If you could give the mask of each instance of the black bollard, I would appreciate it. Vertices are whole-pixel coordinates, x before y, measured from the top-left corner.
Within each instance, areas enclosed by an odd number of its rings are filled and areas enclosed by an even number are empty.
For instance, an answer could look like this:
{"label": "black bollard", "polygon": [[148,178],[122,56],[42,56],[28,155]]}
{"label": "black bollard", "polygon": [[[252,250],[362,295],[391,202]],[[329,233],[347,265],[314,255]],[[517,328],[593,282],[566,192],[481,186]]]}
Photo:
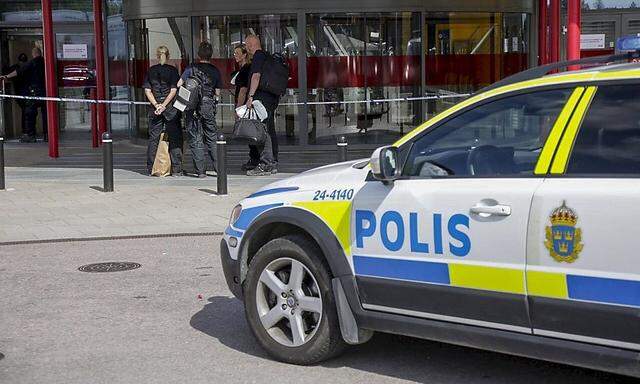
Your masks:
{"label": "black bollard", "polygon": [[113,164],[113,141],[109,132],[105,132],[102,136],[103,154],[103,192],[114,192]]}
{"label": "black bollard", "polygon": [[5,174],[4,153],[4,137],[0,136],[0,190],[4,190],[5,188]]}
{"label": "black bollard", "polygon": [[337,159],[338,157],[338,162],[343,162],[347,161],[347,147],[348,145],[345,136],[340,136],[337,141],[337,146],[338,154]]}
{"label": "black bollard", "polygon": [[216,142],[217,158],[217,195],[225,195],[228,193],[227,178],[226,150],[226,139],[224,135],[220,134]]}

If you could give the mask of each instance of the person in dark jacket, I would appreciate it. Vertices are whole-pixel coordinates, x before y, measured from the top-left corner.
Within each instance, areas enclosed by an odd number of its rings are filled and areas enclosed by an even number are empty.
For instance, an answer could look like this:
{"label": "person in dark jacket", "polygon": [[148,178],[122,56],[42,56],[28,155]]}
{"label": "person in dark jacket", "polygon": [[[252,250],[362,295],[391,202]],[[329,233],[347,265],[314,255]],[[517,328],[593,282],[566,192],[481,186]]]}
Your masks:
{"label": "person in dark jacket", "polygon": [[[13,81],[14,91],[16,95],[27,96],[28,92],[24,79],[20,76],[16,76]],[[17,63],[9,67],[6,71],[6,73],[16,72],[20,71],[22,67],[26,65],[28,61],[27,55],[23,53],[20,53],[17,59]],[[21,111],[21,131],[23,134],[26,132],[25,127],[25,100],[20,99],[16,99],[16,103]]]}
{"label": "person in dark jacket", "polygon": [[179,111],[173,107],[172,101],[176,94],[179,77],[178,71],[174,66],[167,64],[170,54],[167,46],[159,46],[155,52],[160,63],[150,67],[143,85],[146,96],[151,105],[148,113],[149,123],[149,137],[147,153],[147,171],[151,174],[158,146],[160,136],[163,131],[167,133],[169,141],[169,151],[171,162],[171,176],[178,176],[182,175],[182,134]]}
{"label": "person in dark jacket", "polygon": [[185,122],[189,146],[193,160],[196,177],[206,178],[205,153],[213,163],[214,173],[216,169],[216,142],[217,136],[216,111],[222,85],[222,81],[219,69],[209,62],[213,54],[213,48],[209,42],[205,41],[199,44],[198,53],[199,61],[186,68],[178,83],[178,88],[192,75],[199,76],[201,83],[201,93],[202,97],[198,106],[194,111],[185,111]]}
{"label": "person in dark jacket", "polygon": [[[18,77],[24,86],[24,89],[27,96],[43,97],[46,95],[45,86],[45,82],[44,59],[40,48],[34,47],[32,50],[32,59],[26,64],[1,78],[8,79]],[[25,100],[24,104],[23,123],[23,134],[20,140],[22,142],[36,142],[36,125],[38,110],[39,108],[41,111],[44,140],[47,141],[47,124],[46,105],[44,101],[29,100]]]}

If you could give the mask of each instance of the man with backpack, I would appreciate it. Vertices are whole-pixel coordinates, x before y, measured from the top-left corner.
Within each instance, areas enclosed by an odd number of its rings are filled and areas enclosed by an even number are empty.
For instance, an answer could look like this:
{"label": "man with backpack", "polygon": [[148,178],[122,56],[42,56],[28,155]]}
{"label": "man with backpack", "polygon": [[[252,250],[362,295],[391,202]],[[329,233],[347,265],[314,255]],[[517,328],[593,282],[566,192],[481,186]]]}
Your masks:
{"label": "man with backpack", "polygon": [[[217,130],[216,119],[216,110],[222,84],[221,76],[219,70],[209,62],[213,53],[212,45],[205,41],[200,44],[198,50],[198,62],[187,67],[178,83],[179,90],[176,108],[180,102],[185,113],[186,127],[189,147],[193,160],[196,175],[200,178],[206,177],[205,158],[205,152],[214,164],[214,172],[216,168],[216,136]],[[180,96],[185,87],[189,90],[192,95],[189,101],[184,99]]]}
{"label": "man with backpack", "polygon": [[[252,109],[254,101],[261,101],[267,112],[267,118],[263,121],[268,132],[264,145],[250,147],[250,160],[242,167],[248,171],[247,176],[263,176],[277,173],[278,151],[278,142],[276,134],[274,116],[280,97],[284,92],[288,78],[288,67],[280,60],[262,50],[259,38],[255,35],[249,35],[245,40],[246,48],[252,56],[252,60],[250,72],[250,83],[246,105]],[[275,87],[264,84],[268,77],[268,82],[274,83]]]}

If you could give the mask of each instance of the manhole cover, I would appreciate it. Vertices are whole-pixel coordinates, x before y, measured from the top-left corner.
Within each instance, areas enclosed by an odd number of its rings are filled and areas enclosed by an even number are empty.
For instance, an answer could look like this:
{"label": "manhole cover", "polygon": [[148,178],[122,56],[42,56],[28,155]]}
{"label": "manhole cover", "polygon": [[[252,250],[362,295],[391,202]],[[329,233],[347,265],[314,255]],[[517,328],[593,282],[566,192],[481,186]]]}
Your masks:
{"label": "manhole cover", "polygon": [[98,263],[85,265],[78,268],[79,271],[86,272],[114,272],[130,270],[136,269],[141,267],[141,265],[137,263],[129,262],[105,262],[103,263]]}

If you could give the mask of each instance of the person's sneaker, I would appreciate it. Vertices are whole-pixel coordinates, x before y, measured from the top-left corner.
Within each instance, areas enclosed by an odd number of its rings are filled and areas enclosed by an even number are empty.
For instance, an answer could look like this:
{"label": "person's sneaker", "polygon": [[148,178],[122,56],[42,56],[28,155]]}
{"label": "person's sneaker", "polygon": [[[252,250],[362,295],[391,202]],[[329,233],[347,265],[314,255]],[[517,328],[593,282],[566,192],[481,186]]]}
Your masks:
{"label": "person's sneaker", "polygon": [[206,173],[202,173],[204,174],[198,174],[197,177],[200,178],[205,178],[207,177]]}
{"label": "person's sneaker", "polygon": [[171,173],[171,177],[182,177],[183,175],[182,171],[178,171],[180,172],[173,172]]}
{"label": "person's sneaker", "polygon": [[264,164],[259,164],[259,165],[254,168],[255,169],[249,170],[246,172],[247,176],[267,176],[272,174],[272,167],[268,166]]}
{"label": "person's sneaker", "polygon": [[256,168],[258,164],[250,160],[241,166],[241,170],[245,172]]}
{"label": "person's sneaker", "polygon": [[271,174],[277,174],[278,171],[276,166],[272,166],[271,169]]}

